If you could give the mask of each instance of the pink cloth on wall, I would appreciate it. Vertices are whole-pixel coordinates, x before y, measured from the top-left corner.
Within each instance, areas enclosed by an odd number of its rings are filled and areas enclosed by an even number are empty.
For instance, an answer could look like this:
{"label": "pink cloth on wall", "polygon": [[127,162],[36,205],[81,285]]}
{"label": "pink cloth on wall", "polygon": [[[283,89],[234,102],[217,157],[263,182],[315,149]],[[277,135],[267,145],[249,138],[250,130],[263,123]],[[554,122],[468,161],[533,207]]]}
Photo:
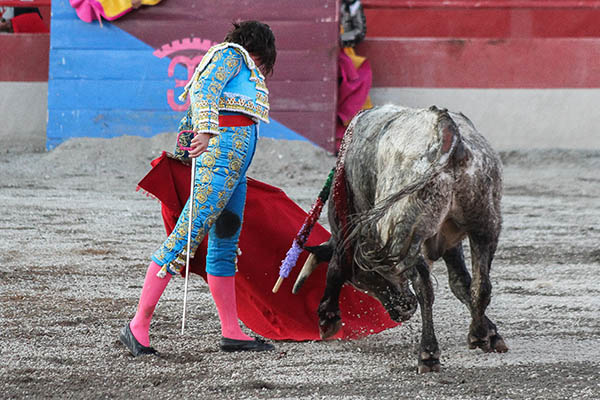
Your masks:
{"label": "pink cloth on wall", "polygon": [[100,20],[100,17],[103,11],[101,4],[96,1],[90,0],[69,0],[71,5],[75,10],[78,16],[82,21],[90,23],[96,19]]}
{"label": "pink cloth on wall", "polygon": [[[69,0],[70,4],[75,10],[79,18],[85,22],[90,23],[95,20],[99,20],[101,24],[102,19],[113,21],[134,10],[133,6],[129,1],[87,0]],[[151,0],[147,1],[142,1],[141,5],[153,5],[159,2],[161,0]]]}
{"label": "pink cloth on wall", "polygon": [[372,83],[372,71],[368,60],[365,60],[357,70],[354,65],[353,61],[344,51],[340,51],[338,58],[338,72],[340,81],[338,87],[337,121],[336,138],[341,140],[345,131],[346,125],[363,106],[368,96]]}

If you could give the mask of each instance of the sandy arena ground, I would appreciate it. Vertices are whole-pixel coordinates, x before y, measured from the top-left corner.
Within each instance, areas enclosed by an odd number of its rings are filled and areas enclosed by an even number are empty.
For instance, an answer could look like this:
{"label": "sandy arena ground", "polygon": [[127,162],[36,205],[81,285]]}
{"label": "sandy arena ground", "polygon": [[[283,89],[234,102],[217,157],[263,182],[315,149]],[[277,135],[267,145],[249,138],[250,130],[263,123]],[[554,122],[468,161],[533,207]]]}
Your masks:
{"label": "sandy arena ground", "polygon": [[[469,320],[466,310],[449,292],[443,262],[435,265],[436,288],[435,325],[442,353],[442,373],[416,375],[416,352],[420,334],[420,315],[404,325],[361,340],[299,343],[278,342],[276,351],[268,353],[225,353],[218,351],[219,321],[206,284],[197,276],[192,276],[186,335],[179,336],[183,279],[173,279],[158,306],[151,330],[152,343],[163,356],[132,358],[118,341],[118,331],[134,313],[149,256],[165,235],[158,202],[135,191],[136,183],[149,169],[149,161],[163,150],[172,150],[173,135],[160,135],[151,139],[124,137],[108,140],[74,139],[47,153],[0,154],[0,202],[4,213],[0,218],[0,398],[253,399],[600,399],[600,331],[600,152],[567,151],[509,152],[501,154],[505,165],[504,228],[492,272],[493,296],[488,314],[497,324],[511,350],[505,354],[486,354],[466,348],[466,338]],[[283,188],[290,197],[308,210],[335,159],[308,143],[262,139],[250,176]]]}

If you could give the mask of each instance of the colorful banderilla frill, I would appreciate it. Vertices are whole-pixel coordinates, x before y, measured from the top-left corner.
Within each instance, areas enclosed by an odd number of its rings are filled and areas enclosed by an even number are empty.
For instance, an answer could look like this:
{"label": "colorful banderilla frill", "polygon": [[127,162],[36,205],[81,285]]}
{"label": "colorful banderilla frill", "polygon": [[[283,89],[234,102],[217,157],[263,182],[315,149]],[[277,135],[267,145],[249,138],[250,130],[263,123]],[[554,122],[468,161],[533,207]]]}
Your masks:
{"label": "colorful banderilla frill", "polygon": [[292,269],[296,264],[306,242],[314,226],[318,220],[322,211],[323,207],[329,196],[335,171],[334,167],[330,172],[324,186],[320,192],[317,199],[314,203],[297,235],[293,240],[291,248],[287,251],[285,259],[282,262],[280,268],[279,277],[272,291],[276,293],[284,279],[288,277]]}

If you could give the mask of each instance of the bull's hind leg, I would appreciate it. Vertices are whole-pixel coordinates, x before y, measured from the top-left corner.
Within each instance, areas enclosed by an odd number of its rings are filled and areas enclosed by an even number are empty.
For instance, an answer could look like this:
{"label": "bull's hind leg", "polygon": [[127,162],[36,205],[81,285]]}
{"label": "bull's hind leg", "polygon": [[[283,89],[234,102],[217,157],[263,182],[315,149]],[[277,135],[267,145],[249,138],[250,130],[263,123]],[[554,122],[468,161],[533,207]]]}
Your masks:
{"label": "bull's hind leg", "polygon": [[433,311],[434,295],[433,286],[431,281],[429,267],[421,256],[416,265],[411,271],[411,280],[420,306],[422,321],[422,334],[418,359],[418,373],[433,372],[440,372],[440,361],[439,363],[440,352],[433,324]]}
{"label": "bull's hind leg", "polygon": [[[489,292],[482,311],[482,318],[477,318],[479,325],[475,323],[475,315],[479,316],[478,311],[481,307],[475,308],[471,296],[472,292],[479,293],[480,296],[486,292],[472,287],[472,282],[471,277],[466,267],[462,244],[460,243],[453,248],[449,249],[444,253],[443,257],[448,269],[448,276],[450,288],[454,294],[462,303],[466,305],[473,317],[473,321],[468,338],[468,343],[470,348],[480,347],[484,351],[506,352],[508,349],[503,339],[497,331],[496,325],[484,314],[491,294],[491,285],[488,285],[490,291]],[[490,258],[485,276],[489,283],[489,265],[492,263]],[[477,336],[473,333],[479,333]],[[481,300],[478,304],[482,304]],[[486,333],[482,333],[485,329]]]}
{"label": "bull's hind leg", "polygon": [[318,308],[319,324],[320,335],[323,340],[336,334],[340,329],[342,324],[339,306],[339,298],[342,287],[347,278],[344,274],[344,270],[348,270],[344,266],[339,264],[338,257],[334,254],[329,263],[326,280],[326,288]]}

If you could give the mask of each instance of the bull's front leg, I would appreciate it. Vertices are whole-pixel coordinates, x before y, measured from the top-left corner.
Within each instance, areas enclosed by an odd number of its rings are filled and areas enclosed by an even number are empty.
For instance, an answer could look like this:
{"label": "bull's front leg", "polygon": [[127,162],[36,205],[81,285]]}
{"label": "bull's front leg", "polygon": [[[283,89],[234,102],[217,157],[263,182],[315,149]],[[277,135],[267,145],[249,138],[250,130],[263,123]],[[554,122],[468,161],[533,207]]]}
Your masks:
{"label": "bull's front leg", "polygon": [[434,295],[433,286],[430,277],[430,272],[429,267],[421,255],[418,260],[416,265],[411,271],[411,280],[420,306],[422,321],[422,328],[420,348],[418,359],[418,373],[433,372],[440,372],[440,352],[433,324],[433,311]]}
{"label": "bull's front leg", "polygon": [[319,324],[320,335],[323,340],[333,336],[338,332],[342,325],[339,306],[339,300],[340,294],[343,284],[347,281],[347,277],[344,272],[348,268],[343,268],[339,261],[337,254],[334,254],[329,263],[327,274],[325,291],[318,308]]}
{"label": "bull's front leg", "polygon": [[497,244],[497,239],[490,238],[486,235],[470,235],[470,240],[472,260],[472,281],[470,287],[470,308],[472,320],[469,331],[468,340],[468,344],[471,349],[479,348],[486,352],[506,352],[508,349],[501,337],[497,333],[496,326],[486,317],[485,313],[490,301],[492,289],[491,283],[489,275],[493,258]]}

